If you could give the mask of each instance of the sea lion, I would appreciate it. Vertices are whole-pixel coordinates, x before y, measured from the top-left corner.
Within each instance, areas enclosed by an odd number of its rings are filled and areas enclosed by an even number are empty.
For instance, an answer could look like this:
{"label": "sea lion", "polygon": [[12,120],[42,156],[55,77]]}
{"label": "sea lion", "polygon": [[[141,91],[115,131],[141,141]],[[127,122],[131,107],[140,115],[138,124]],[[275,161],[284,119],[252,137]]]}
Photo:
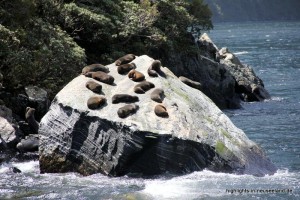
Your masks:
{"label": "sea lion", "polygon": [[168,117],[169,116],[167,110],[164,106],[159,104],[160,105],[156,105],[154,111],[157,116],[162,117]]}
{"label": "sea lion", "polygon": [[180,81],[181,81],[187,85],[191,87],[196,89],[201,90],[202,87],[200,82],[197,82],[187,78],[183,76],[181,76],[179,77]]}
{"label": "sea lion", "polygon": [[128,74],[128,76],[132,81],[139,82],[145,80],[145,78],[144,74],[140,72],[135,70],[136,69],[132,69]]}
{"label": "sea lion", "polygon": [[160,72],[161,62],[158,60],[154,60],[151,65],[148,69],[148,71],[147,71],[149,75],[149,76],[156,77],[158,76],[158,72]]}
{"label": "sea lion", "polygon": [[101,64],[90,64],[92,65],[85,66],[82,70],[82,74],[84,75],[89,72],[93,72],[100,71],[107,73],[109,72],[109,71],[108,67],[105,66]]}
{"label": "sea lion", "polygon": [[153,101],[159,102],[157,103],[162,103],[164,96],[164,90],[160,88],[155,89],[151,94],[150,97]]}
{"label": "sea lion", "polygon": [[31,152],[38,151],[39,141],[38,136],[36,135],[30,135],[28,136],[24,139],[23,139],[18,143],[16,147],[19,151],[23,153],[27,152]]}
{"label": "sea lion", "polygon": [[133,114],[136,113],[137,109],[138,111],[139,106],[135,104],[128,104],[130,105],[126,105],[118,109],[117,113],[120,118],[124,118],[128,117],[128,116]]}
{"label": "sea lion", "polygon": [[101,82],[112,85],[114,81],[114,77],[110,76],[112,75],[105,74],[107,73],[100,71],[96,71],[98,72],[88,72],[84,75],[87,77],[90,77]]}
{"label": "sea lion", "polygon": [[101,94],[102,90],[102,85],[94,81],[91,80],[86,83],[86,88],[87,88],[93,92],[96,93]]}
{"label": "sea lion", "polygon": [[134,60],[136,56],[133,54],[128,54],[126,55],[122,57],[121,57],[115,61],[115,63],[118,67],[120,65],[129,63]]}
{"label": "sea lion", "polygon": [[119,74],[126,74],[131,70],[136,68],[136,67],[135,63],[126,63],[128,64],[123,64],[119,66],[118,66],[117,70]]}
{"label": "sea lion", "polygon": [[94,110],[100,108],[102,106],[106,103],[106,98],[104,96],[96,95],[98,96],[93,96],[88,99],[87,104],[88,108]]}
{"label": "sea lion", "polygon": [[25,118],[28,123],[31,130],[34,134],[38,134],[39,124],[35,119],[34,115],[35,111],[35,109],[30,107],[27,107],[26,109]]}
{"label": "sea lion", "polygon": [[156,87],[155,86],[153,83],[146,81],[144,81],[138,84],[134,87],[134,92],[138,94],[144,94],[144,93],[152,88]]}
{"label": "sea lion", "polygon": [[112,97],[112,102],[113,104],[122,103],[131,103],[139,101],[139,98],[137,96],[133,96],[126,94],[117,94]]}

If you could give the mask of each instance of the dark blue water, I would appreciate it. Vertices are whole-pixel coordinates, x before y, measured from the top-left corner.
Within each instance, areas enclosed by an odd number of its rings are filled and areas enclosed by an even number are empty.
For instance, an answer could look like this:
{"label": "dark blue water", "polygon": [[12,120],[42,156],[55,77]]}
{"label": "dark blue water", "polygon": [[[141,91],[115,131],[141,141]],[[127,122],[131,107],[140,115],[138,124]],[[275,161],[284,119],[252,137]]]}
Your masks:
{"label": "dark blue water", "polygon": [[[62,174],[40,174],[37,161],[22,163],[12,163],[0,166],[0,199],[129,199],[155,200],[160,199],[272,199],[300,199],[300,22],[286,23],[282,22],[270,23],[252,23],[234,24],[230,23],[216,24],[214,30],[209,33],[215,44],[219,47],[225,46],[237,54],[241,61],[252,66],[257,74],[264,80],[265,86],[272,95],[272,99],[261,103],[243,103],[243,109],[237,110],[227,110],[226,113],[238,127],[244,130],[248,137],[263,147],[270,158],[280,170],[273,176],[257,177],[246,175],[241,176],[207,171],[197,172],[188,175],[175,177],[165,176],[154,179],[147,179],[123,177],[119,178],[109,178],[100,174],[84,177],[74,173]],[[24,172],[20,174],[9,173],[8,167],[12,165],[17,167]],[[281,191],[266,193],[271,189]],[[244,191],[240,193],[236,190]]]}

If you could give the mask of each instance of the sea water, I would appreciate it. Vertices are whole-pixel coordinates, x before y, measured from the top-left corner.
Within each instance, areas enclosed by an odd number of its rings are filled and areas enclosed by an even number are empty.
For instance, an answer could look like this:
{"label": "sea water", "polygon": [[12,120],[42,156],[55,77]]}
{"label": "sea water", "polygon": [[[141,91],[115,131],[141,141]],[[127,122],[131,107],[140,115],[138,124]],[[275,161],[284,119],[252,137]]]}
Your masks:
{"label": "sea water", "polygon": [[[21,163],[8,163],[0,166],[0,199],[112,199],[140,199],[144,200],[169,199],[267,199],[300,199],[300,22],[260,22],[252,23],[225,23],[215,24],[215,28],[208,33],[218,47],[226,46],[231,51],[237,55],[242,62],[252,66],[257,75],[263,80],[266,88],[273,98],[264,102],[244,103],[242,109],[224,111],[231,119],[235,125],[243,130],[251,140],[262,146],[268,156],[279,169],[273,176],[257,177],[249,175],[238,175],[212,172],[207,170],[180,176],[174,176],[166,174],[149,179],[126,177],[111,178],[98,174],[85,177],[75,173],[59,174],[40,174],[38,161],[33,161]],[[23,173],[14,173],[9,169],[13,166],[19,168]]]}

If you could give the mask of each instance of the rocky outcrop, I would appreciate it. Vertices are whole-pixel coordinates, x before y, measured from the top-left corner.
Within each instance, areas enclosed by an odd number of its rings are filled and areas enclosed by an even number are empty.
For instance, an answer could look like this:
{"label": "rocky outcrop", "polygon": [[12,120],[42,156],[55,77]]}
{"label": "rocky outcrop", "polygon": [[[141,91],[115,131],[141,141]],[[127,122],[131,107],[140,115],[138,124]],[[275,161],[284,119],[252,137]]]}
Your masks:
{"label": "rocky outcrop", "polygon": [[218,48],[212,41],[206,33],[199,38],[197,42],[200,49],[201,54],[207,58],[219,63],[225,71],[229,72],[234,79],[235,83],[233,87],[236,94],[239,94],[240,98],[244,101],[250,101],[248,102],[257,101],[262,101],[271,97],[268,92],[264,87],[263,81],[258,77],[250,66],[241,63],[239,59],[225,47],[219,50]]}
{"label": "rocky outcrop", "polygon": [[225,68],[232,74],[236,81],[236,87],[235,85],[236,91],[237,93],[241,94],[241,98],[245,101],[250,101],[248,102],[257,101],[262,101],[266,99],[270,99],[270,95],[266,89],[264,87],[263,81],[258,77],[250,66],[242,64],[238,58],[226,48],[223,48],[219,51],[220,61],[223,65],[224,63]]}
{"label": "rocky outcrop", "polygon": [[[200,91],[190,87],[182,82],[167,68],[162,67],[158,77],[149,77],[147,71],[154,60],[147,56],[141,56],[133,60],[138,71],[144,74],[147,81],[153,83],[154,87],[142,94],[133,93],[137,83],[131,80],[125,75],[118,74],[116,64],[108,65],[110,75],[114,77],[114,84],[110,85],[99,82],[102,86],[102,97],[107,101],[97,109],[88,109],[87,101],[96,94],[86,87],[86,83],[92,79],[81,75],[75,78],[56,95],[47,114],[41,120],[39,131],[40,142],[39,151],[40,173],[59,172],[68,172],[72,171],[87,175],[95,173],[102,173],[107,175],[118,176],[130,173],[139,173],[147,175],[162,173],[168,171],[172,173],[185,173],[206,168],[216,171],[258,175],[272,174],[277,170],[274,166],[266,157],[262,149],[248,139],[244,132],[234,126],[227,116],[207,97]],[[138,100],[133,103],[124,103],[112,104],[112,97],[117,94],[127,94],[133,96],[138,96]],[[123,118],[118,116],[119,108],[123,108],[127,105],[134,105],[135,111]],[[152,92],[158,88],[164,90],[162,103],[157,103],[151,99]],[[154,111],[156,105],[162,105],[168,115],[157,116]]]}

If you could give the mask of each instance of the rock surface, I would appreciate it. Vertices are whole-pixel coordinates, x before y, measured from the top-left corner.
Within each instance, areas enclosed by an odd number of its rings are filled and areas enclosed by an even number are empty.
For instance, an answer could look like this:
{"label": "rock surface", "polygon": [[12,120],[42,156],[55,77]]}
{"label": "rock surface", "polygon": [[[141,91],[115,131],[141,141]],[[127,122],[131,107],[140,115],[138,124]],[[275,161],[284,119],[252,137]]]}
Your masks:
{"label": "rock surface", "polygon": [[232,74],[236,81],[236,92],[241,94],[244,101],[262,101],[266,99],[270,99],[270,95],[266,89],[264,87],[263,81],[257,76],[256,75],[251,67],[247,65],[242,64],[238,58],[226,48],[222,48],[219,52],[220,58],[220,62],[225,65],[225,68]]}
{"label": "rock surface", "polygon": [[[115,79],[115,85],[109,85],[102,83],[102,91],[107,100],[107,104],[96,110],[90,110],[87,106],[87,100],[95,94],[84,86],[91,79],[81,75],[75,78],[58,93],[52,103],[48,112],[41,121],[39,131],[40,142],[39,153],[40,169],[41,173],[58,172],[68,172],[72,171],[87,175],[95,173],[102,173],[107,175],[118,176],[130,173],[139,173],[147,175],[158,174],[168,171],[172,173],[184,173],[207,168],[214,171],[230,172],[234,173],[259,175],[272,174],[276,171],[276,167],[266,157],[262,149],[253,142],[249,140],[243,131],[234,126],[227,116],[206,96],[200,91],[190,87],[181,82],[171,71],[164,67],[161,68],[163,76],[150,78],[147,73],[148,68],[154,60],[147,56],[141,56],[133,60],[138,70],[146,76],[146,80],[154,83],[155,87],[143,94],[137,94],[132,91],[136,84],[125,75],[118,74],[115,64],[108,65],[110,73]],[[138,96],[139,101],[134,103],[139,106],[137,112],[123,119],[117,116],[117,110],[127,103],[112,104],[112,95],[125,93]],[[156,88],[162,88],[164,92],[164,98],[161,104],[166,107],[169,116],[163,118],[155,115],[154,108],[158,103],[150,99],[150,94]]]}

